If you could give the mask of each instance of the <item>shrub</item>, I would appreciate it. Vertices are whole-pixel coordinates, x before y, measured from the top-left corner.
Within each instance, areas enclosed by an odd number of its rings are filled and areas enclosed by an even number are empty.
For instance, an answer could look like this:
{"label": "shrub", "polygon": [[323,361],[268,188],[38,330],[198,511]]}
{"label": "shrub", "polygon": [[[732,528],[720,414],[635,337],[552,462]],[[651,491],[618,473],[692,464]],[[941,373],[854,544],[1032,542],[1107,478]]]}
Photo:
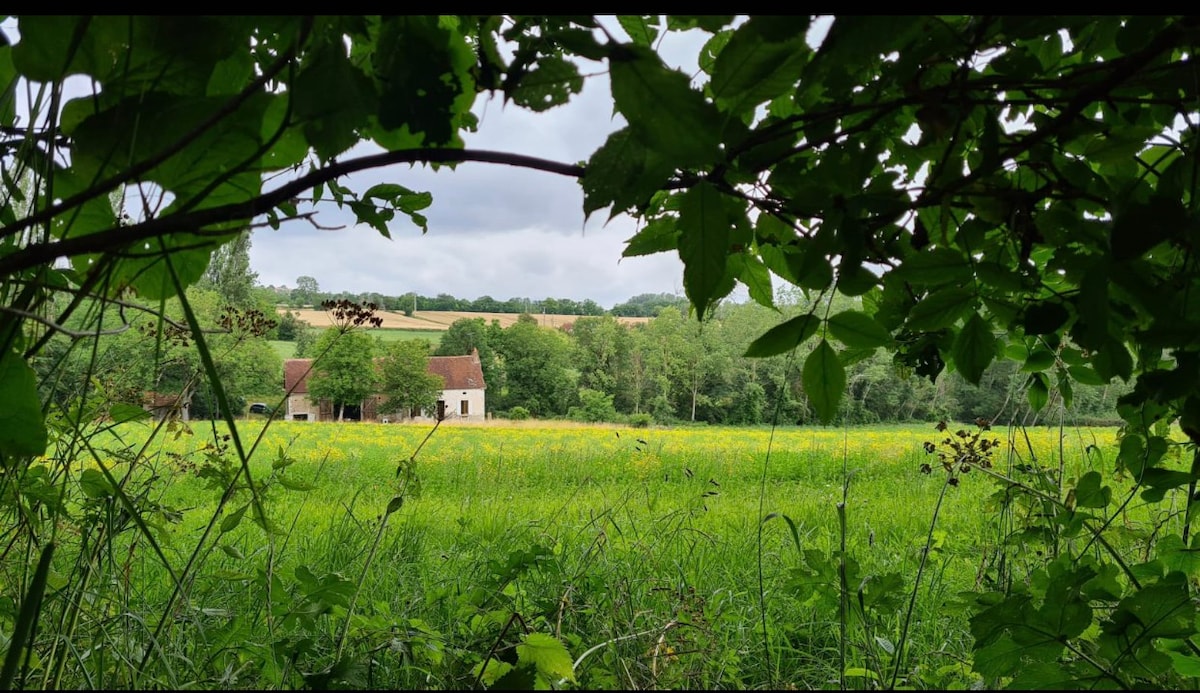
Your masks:
{"label": "shrub", "polygon": [[653,417],[651,414],[644,412],[632,414],[628,416],[628,423],[631,427],[638,428],[648,428],[653,422]]}
{"label": "shrub", "polygon": [[509,411],[508,418],[515,420],[525,420],[530,418],[530,411],[526,408],[522,406],[514,406]]}

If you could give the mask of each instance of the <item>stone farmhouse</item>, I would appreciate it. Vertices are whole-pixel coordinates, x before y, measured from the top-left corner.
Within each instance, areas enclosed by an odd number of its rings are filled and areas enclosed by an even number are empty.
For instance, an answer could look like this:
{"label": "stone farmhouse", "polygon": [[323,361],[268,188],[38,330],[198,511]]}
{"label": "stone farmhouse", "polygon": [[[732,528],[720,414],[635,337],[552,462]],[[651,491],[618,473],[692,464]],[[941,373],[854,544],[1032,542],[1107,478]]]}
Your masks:
{"label": "stone farmhouse", "polygon": [[[485,385],[477,349],[465,356],[431,356],[428,360],[428,371],[441,377],[445,384],[433,411],[395,412],[381,412],[380,407],[384,399],[384,395],[372,395],[357,406],[344,406],[344,420],[375,421],[381,422],[406,421],[481,422],[485,420]],[[307,383],[312,367],[312,359],[289,359],[284,361],[284,386],[287,393],[285,420],[302,421],[334,421],[337,417],[333,403],[326,399],[316,402],[309,398]]]}

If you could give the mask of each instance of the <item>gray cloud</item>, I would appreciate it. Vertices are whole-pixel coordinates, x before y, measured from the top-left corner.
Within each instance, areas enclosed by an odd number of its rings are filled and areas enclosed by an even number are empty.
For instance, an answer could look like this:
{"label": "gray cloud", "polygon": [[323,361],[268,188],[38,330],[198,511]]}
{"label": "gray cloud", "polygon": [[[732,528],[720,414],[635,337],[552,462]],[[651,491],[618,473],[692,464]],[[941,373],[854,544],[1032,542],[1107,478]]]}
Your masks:
{"label": "gray cloud", "polygon": [[[251,252],[252,267],[264,284],[293,286],[297,276],[313,276],[325,291],[378,292],[395,296],[412,290],[424,295],[446,293],[470,300],[486,294],[501,300],[517,297],[591,299],[607,308],[640,293],[682,293],[682,264],[674,252],[621,260],[624,243],[637,230],[633,221],[622,215],[605,224],[609,214],[603,209],[584,223],[582,190],[576,180],[554,174],[502,165],[467,162],[453,169],[403,166],[357,174],[342,182],[358,191],[385,180],[432,193],[434,205],[423,212],[428,219],[428,235],[401,217],[390,225],[391,242],[367,227],[323,232],[299,222],[255,232]],[[581,67],[587,77],[582,91],[567,104],[542,113],[533,113],[482,95],[474,108],[481,121],[477,132],[464,134],[466,147],[522,154],[570,164],[586,160],[624,121],[614,117],[608,79],[596,64]],[[670,36],[662,51],[666,60],[693,75],[701,35]],[[354,217],[330,204],[320,206],[316,222],[326,226],[350,225]],[[356,153],[378,151],[364,145]]]}

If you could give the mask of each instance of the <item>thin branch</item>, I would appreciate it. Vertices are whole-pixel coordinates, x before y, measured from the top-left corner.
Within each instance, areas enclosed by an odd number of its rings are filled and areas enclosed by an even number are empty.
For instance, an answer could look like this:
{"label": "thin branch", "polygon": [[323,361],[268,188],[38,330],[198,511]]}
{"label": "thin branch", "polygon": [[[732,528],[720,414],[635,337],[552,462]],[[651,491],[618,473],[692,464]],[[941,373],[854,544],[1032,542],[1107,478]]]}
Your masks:
{"label": "thin branch", "polygon": [[[52,262],[58,257],[118,251],[139,242],[180,232],[217,236],[233,233],[231,229],[204,229],[208,225],[239,223],[263,213],[320,184],[360,171],[403,163],[458,163],[470,161],[501,164],[543,171],[576,178],[582,177],[586,171],[583,166],[561,163],[530,156],[486,150],[418,148],[366,156],[344,162],[336,162],[248,201],[162,217],[127,226],[117,226],[95,233],[67,238],[52,242],[33,244],[0,259],[0,277],[9,276],[29,268]],[[17,223],[24,227],[26,220]]]}

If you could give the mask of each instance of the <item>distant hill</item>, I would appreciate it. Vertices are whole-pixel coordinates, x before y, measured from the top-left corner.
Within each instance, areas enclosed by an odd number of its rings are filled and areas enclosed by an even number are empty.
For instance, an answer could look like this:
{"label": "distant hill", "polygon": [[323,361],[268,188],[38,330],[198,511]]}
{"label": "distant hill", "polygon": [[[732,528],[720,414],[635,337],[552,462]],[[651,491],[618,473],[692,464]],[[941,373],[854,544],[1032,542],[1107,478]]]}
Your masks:
{"label": "distant hill", "polygon": [[[383,320],[382,328],[416,330],[445,331],[456,321],[462,319],[482,318],[489,325],[493,320],[497,320],[501,326],[506,328],[517,322],[519,315],[514,313],[492,313],[445,311],[416,311],[411,318],[402,312],[390,311],[379,311],[375,314]],[[307,322],[314,327],[323,328],[333,325],[329,314],[320,309],[291,309],[298,319]],[[557,314],[535,314],[538,323],[548,327],[559,327],[577,320],[584,316]],[[618,322],[627,325],[645,324],[650,318],[645,317],[617,317]],[[283,313],[289,310],[285,307],[279,307],[278,312]]]}

